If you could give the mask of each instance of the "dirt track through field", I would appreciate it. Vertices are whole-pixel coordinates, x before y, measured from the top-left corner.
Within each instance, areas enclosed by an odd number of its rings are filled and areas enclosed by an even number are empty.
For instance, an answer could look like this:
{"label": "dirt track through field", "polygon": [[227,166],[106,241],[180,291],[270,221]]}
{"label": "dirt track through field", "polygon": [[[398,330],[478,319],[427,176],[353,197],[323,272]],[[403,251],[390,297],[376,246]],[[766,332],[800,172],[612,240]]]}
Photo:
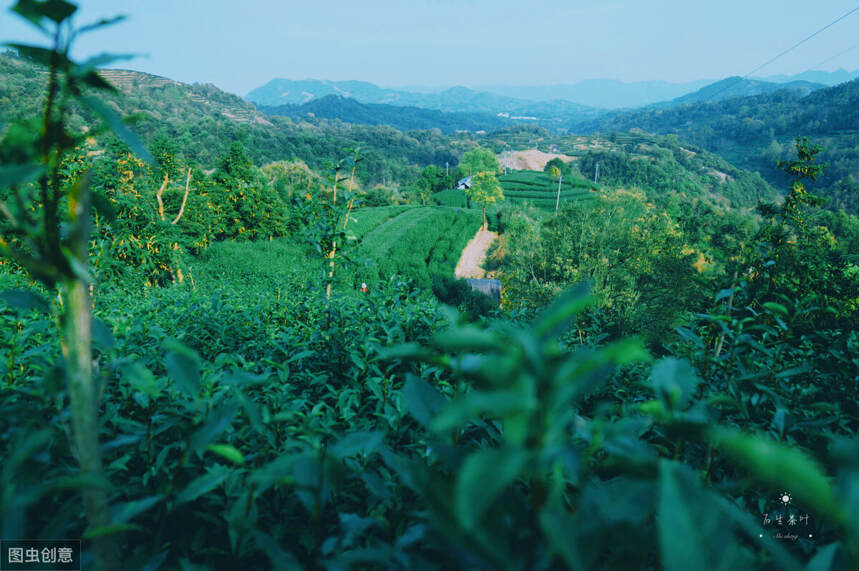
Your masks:
{"label": "dirt track through field", "polygon": [[469,242],[464,249],[455,270],[455,278],[484,278],[486,273],[482,266],[491,243],[498,237],[497,233],[489,231],[481,227],[475,236]]}

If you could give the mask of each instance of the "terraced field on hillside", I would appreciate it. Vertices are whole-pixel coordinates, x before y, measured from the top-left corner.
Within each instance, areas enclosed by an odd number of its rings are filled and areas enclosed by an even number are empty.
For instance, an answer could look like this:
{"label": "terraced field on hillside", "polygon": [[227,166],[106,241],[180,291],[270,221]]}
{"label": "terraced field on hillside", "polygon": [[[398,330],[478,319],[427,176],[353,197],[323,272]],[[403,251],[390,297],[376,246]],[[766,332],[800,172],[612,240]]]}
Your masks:
{"label": "terraced field on hillside", "polygon": [[[461,252],[480,227],[482,221],[481,212],[474,210],[434,206],[402,209],[398,214],[389,217],[370,230],[365,229],[355,257],[365,262],[365,266],[357,270],[359,277],[368,283],[386,279],[396,274],[414,279],[424,286],[431,285],[433,275],[452,277]],[[390,207],[383,207],[387,212],[372,212],[383,209],[361,209],[354,214],[360,220],[375,217],[378,221],[391,213]]]}
{"label": "terraced field on hillside", "polygon": [[[339,254],[335,271],[335,279],[340,290],[356,290],[363,281],[372,285],[396,275],[414,280],[424,287],[430,287],[434,276],[453,278],[455,269],[464,248],[480,227],[482,220],[480,211],[443,207],[390,206],[357,209],[351,213],[347,228],[347,236],[358,243],[344,252],[353,263],[347,263]],[[245,242],[219,242],[210,247],[200,258],[193,261],[192,275],[201,289],[216,291],[226,283],[255,283],[276,292],[291,278],[303,275],[311,286],[322,277],[323,259],[298,238],[282,238],[273,241]]]}
{"label": "terraced field on hillside", "polygon": [[[539,208],[554,209],[558,193],[558,182],[542,172],[530,171],[516,171],[499,177],[505,197],[505,201],[515,203],[528,203]],[[565,178],[561,186],[560,202],[588,199],[592,196],[591,190],[599,187],[591,182],[580,178]],[[455,207],[466,207],[466,197],[464,191],[452,189],[438,192],[433,196],[439,204]]]}

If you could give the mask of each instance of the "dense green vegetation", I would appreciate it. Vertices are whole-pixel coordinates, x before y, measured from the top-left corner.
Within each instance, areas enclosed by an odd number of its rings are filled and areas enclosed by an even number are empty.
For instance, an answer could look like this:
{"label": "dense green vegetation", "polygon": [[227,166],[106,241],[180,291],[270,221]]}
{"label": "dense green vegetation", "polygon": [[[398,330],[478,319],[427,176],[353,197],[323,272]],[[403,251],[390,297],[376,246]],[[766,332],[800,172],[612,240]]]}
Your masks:
{"label": "dense green vegetation", "polygon": [[830,198],[829,207],[857,213],[857,181],[859,177],[859,149],[856,135],[859,129],[859,81],[855,80],[837,86],[819,90],[807,95],[787,90],[752,97],[738,98],[712,103],[694,103],[666,109],[645,109],[621,113],[612,113],[593,122],[576,126],[578,132],[600,131],[605,134],[626,131],[634,128],[656,133],[673,133],[683,140],[719,154],[737,166],[756,171],[773,184],[783,186],[786,182],[782,173],[775,168],[777,160],[784,160],[791,154],[793,138],[799,133],[813,137],[822,147],[821,160],[828,167],[819,180],[820,193]]}
{"label": "dense green vegetation", "polygon": [[[503,233],[489,259],[505,284],[501,310],[482,307],[445,278],[482,220],[477,210],[419,204],[452,181],[433,165],[403,183],[402,195],[362,187],[374,156],[354,147],[339,149],[337,167],[321,174],[285,154],[257,167],[249,142],[223,141],[207,174],[181,140],[159,135],[144,147],[103,103],[121,99],[92,67],[65,60],[71,35],[58,34],[49,49],[17,48],[50,69],[41,114],[20,113],[0,134],[0,458],[0,538],[82,538],[82,569],[351,569],[690,569],[855,569],[859,560],[859,411],[855,397],[859,382],[859,221],[854,215],[816,210],[821,152],[802,138],[781,168],[789,180],[780,203],[742,172],[676,140],[635,134],[580,151],[577,169],[606,160],[599,189],[566,175],[590,200],[566,200],[558,212],[505,203]],[[46,29],[64,26],[76,7],[63,1],[17,1],[16,12]],[[537,172],[509,174],[504,193],[533,193],[553,178]],[[729,177],[750,183],[724,199]]]}
{"label": "dense green vegetation", "polygon": [[308,115],[324,119],[335,119],[348,123],[368,125],[388,125],[404,131],[419,129],[438,129],[449,134],[460,130],[479,131],[492,131],[509,125],[511,121],[493,114],[477,112],[445,112],[432,109],[384,104],[362,103],[357,100],[336,95],[329,95],[298,105],[260,106],[260,110],[266,114],[301,119]]}

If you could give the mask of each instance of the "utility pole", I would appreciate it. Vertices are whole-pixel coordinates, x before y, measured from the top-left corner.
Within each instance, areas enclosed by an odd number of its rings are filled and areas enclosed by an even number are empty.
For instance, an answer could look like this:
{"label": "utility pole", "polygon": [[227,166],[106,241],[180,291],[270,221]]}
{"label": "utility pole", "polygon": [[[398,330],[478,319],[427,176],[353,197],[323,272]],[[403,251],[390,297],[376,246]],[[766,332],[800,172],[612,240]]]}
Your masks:
{"label": "utility pole", "polygon": [[449,161],[446,161],[446,177],[449,177]]}
{"label": "utility pole", "polygon": [[598,183],[599,171],[599,161],[597,161],[596,164],[595,168],[595,172],[594,183],[596,184]]}
{"label": "utility pole", "polygon": [[562,173],[559,178],[558,190],[557,195],[555,212],[557,213],[559,205],[559,203],[561,188],[563,176]]}

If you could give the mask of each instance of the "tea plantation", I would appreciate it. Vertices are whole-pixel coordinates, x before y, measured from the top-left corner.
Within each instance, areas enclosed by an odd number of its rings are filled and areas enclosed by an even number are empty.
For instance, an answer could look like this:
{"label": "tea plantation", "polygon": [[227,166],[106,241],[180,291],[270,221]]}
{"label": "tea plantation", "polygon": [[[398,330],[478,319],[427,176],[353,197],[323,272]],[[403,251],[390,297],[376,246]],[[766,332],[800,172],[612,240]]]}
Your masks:
{"label": "tea plantation", "polygon": [[[501,183],[506,203],[518,204],[527,203],[538,208],[554,210],[558,195],[558,181],[547,174],[542,172],[522,170],[499,176],[497,180]],[[560,202],[564,202],[586,200],[592,197],[591,191],[601,187],[581,178],[565,178],[561,183]],[[450,189],[433,194],[433,198],[439,204],[447,206],[466,207],[467,201],[464,190]]]}

